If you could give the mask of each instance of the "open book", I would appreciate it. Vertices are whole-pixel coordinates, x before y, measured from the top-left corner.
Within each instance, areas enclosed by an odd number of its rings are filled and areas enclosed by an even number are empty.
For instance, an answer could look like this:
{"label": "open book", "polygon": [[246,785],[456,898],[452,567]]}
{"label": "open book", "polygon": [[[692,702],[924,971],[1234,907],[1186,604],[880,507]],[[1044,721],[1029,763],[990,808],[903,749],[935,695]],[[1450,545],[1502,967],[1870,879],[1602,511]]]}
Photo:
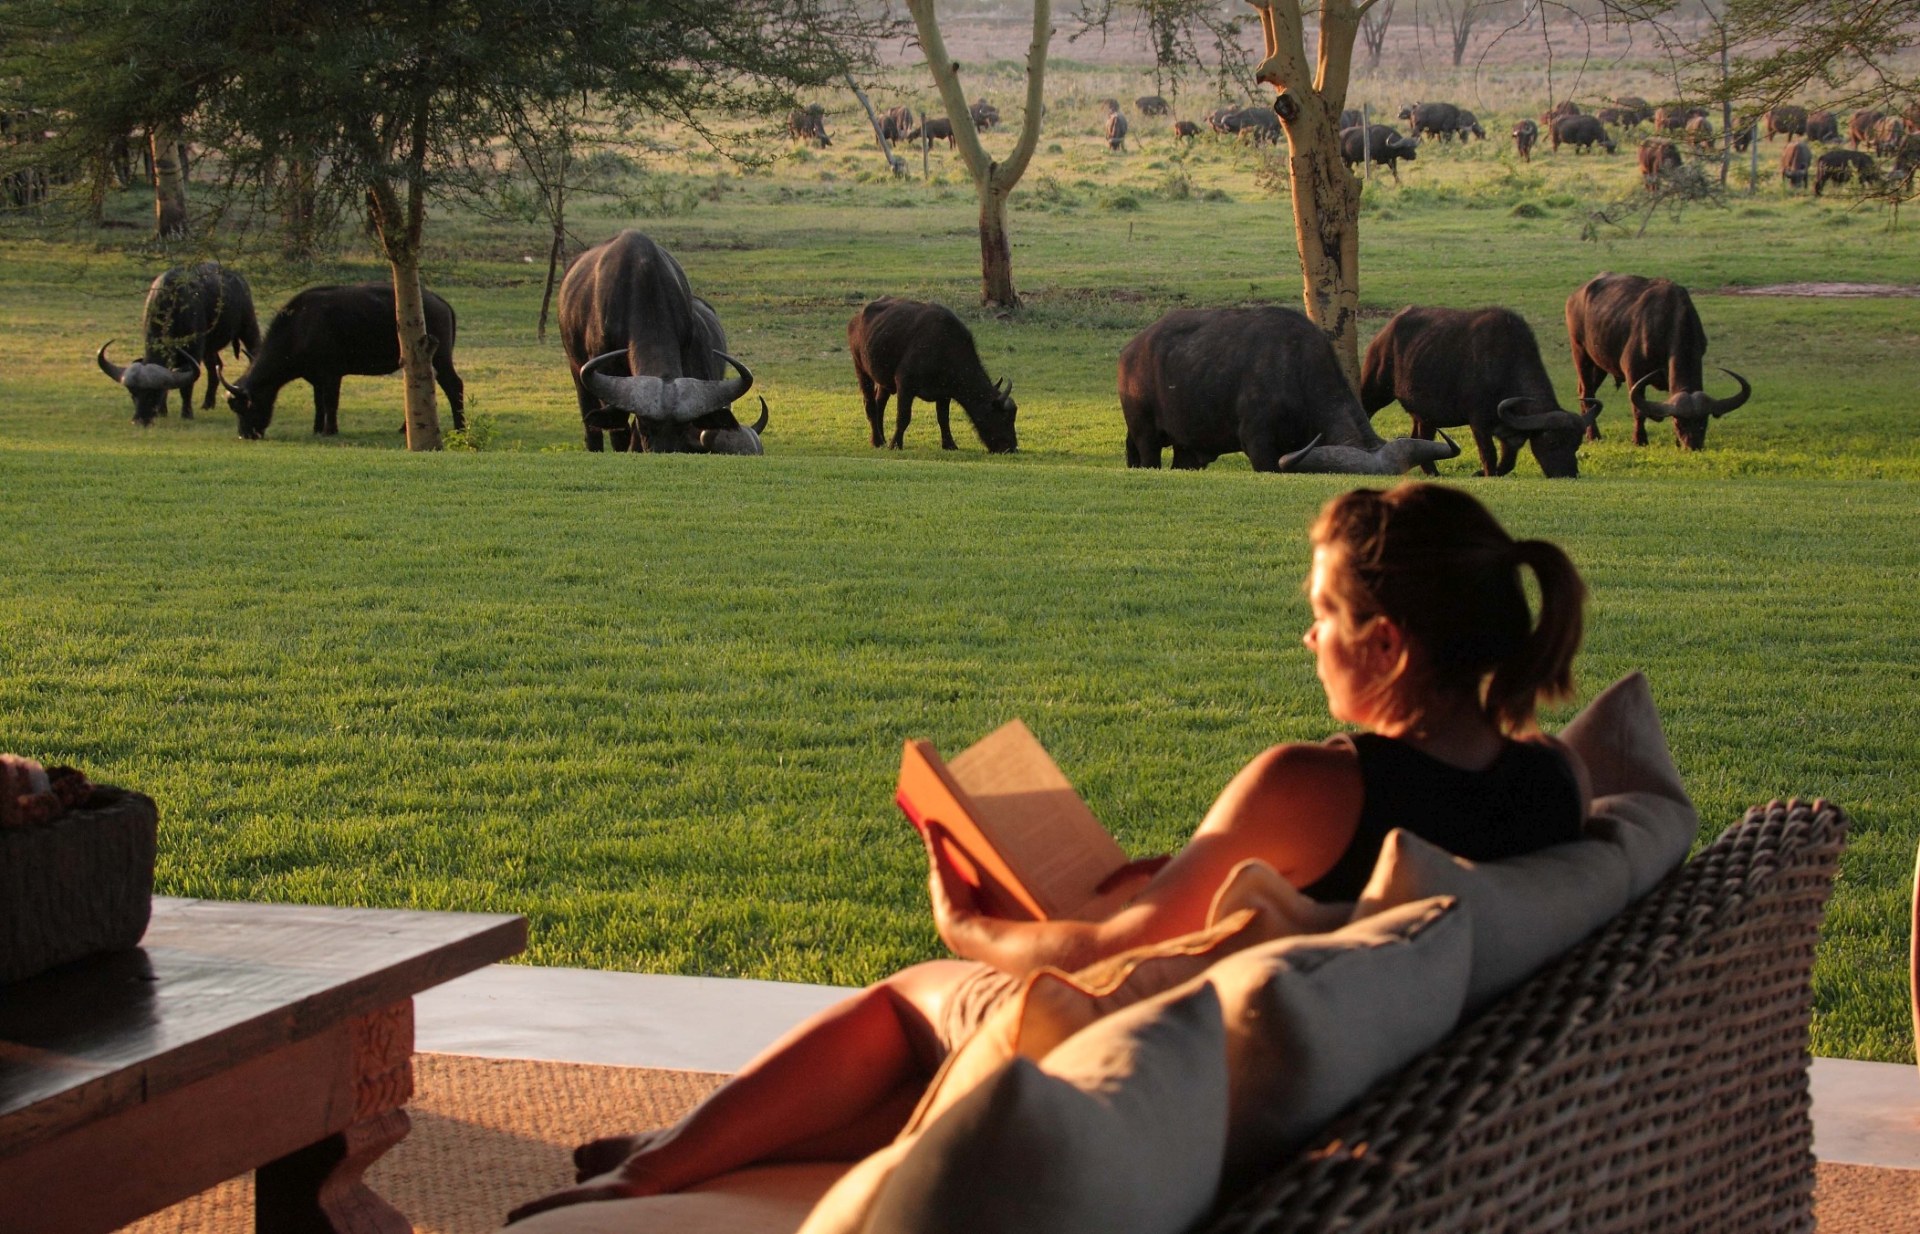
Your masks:
{"label": "open book", "polygon": [[991,910],[1002,915],[1043,920],[1070,917],[1093,899],[1100,884],[1129,861],[1124,851],[1099,822],[1024,723],[1015,718],[946,763],[926,740],[906,741],[895,800],[922,834],[935,822],[951,836],[956,867],[986,893]]}

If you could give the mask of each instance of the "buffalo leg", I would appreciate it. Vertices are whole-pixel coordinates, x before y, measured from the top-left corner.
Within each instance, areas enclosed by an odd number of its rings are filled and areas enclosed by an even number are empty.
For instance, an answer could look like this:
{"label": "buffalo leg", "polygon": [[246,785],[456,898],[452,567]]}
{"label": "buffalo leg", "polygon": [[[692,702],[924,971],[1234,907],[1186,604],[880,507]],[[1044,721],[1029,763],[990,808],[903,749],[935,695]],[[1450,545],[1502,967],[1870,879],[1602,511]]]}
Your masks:
{"label": "buffalo leg", "polygon": [[223,367],[217,349],[206,360],[204,374],[206,383],[201,406],[202,410],[210,410],[214,408],[223,372]]}
{"label": "buffalo leg", "polygon": [[[183,419],[193,419],[193,403],[194,383],[189,383],[180,389],[181,409],[181,415]],[[164,397],[162,403],[164,408]]]}
{"label": "buffalo leg", "polygon": [[946,398],[940,398],[935,401],[936,415],[941,437],[942,449],[950,451],[958,449],[950,430],[949,413],[950,401]]}
{"label": "buffalo leg", "polygon": [[1129,433],[1126,439],[1126,463],[1129,468],[1141,468],[1160,469],[1162,449],[1157,438],[1137,436]]}
{"label": "buffalo leg", "polygon": [[869,375],[861,371],[859,377],[865,413],[870,424],[870,440],[873,448],[883,448],[886,444],[884,425],[885,410],[891,395],[889,391],[879,388]]}
{"label": "buffalo leg", "polygon": [[1469,426],[1475,441],[1482,464],[1481,474],[1489,477],[1505,473],[1499,470],[1497,444],[1491,431],[1476,423]]}
{"label": "buffalo leg", "polygon": [[890,446],[897,451],[903,449],[904,434],[911,420],[914,395],[909,389],[903,387],[896,392],[896,412],[895,431]]}
{"label": "buffalo leg", "polygon": [[443,353],[437,350],[434,357],[436,382],[447,398],[456,431],[463,431],[466,427],[464,413],[464,382],[453,368],[450,362],[440,363]]}
{"label": "buffalo leg", "polygon": [[341,385],[341,378],[336,376],[309,383],[312,385],[315,409],[313,433],[317,435],[338,435],[337,417]]}
{"label": "buffalo leg", "polygon": [[[1578,396],[1581,401],[1597,397],[1606,375],[1601,367],[1585,354],[1584,350],[1576,344],[1573,348],[1573,361],[1577,377]],[[1586,430],[1586,441],[1596,441],[1601,439],[1597,418]]]}
{"label": "buffalo leg", "polygon": [[[1435,439],[1436,425],[1416,415],[1411,417],[1412,421],[1410,435],[1429,442]],[[1438,475],[1437,467],[1431,460],[1421,463],[1422,472],[1430,477]]]}

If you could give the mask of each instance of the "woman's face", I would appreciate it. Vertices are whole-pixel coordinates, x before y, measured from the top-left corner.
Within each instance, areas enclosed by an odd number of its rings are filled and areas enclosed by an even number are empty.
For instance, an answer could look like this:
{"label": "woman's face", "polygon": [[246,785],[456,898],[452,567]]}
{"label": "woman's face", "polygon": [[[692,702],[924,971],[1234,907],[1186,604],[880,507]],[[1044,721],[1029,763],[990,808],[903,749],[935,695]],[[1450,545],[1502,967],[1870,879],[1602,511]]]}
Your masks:
{"label": "woman's face", "polygon": [[1340,566],[1336,556],[1326,548],[1315,549],[1308,587],[1308,596],[1313,620],[1303,637],[1303,643],[1315,654],[1317,674],[1325,692],[1331,717],[1344,722],[1365,725],[1372,719],[1379,693],[1379,684],[1363,631],[1356,630],[1352,612],[1329,585]]}

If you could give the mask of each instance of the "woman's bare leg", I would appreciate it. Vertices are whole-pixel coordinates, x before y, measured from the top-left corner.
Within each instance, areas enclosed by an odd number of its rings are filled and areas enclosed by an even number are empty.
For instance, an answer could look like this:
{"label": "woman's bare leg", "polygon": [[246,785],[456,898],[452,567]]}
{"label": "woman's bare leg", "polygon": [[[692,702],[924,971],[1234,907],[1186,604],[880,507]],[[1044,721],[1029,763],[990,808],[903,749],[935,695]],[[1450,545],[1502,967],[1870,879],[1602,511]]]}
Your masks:
{"label": "woman's bare leg", "polygon": [[624,1160],[571,1191],[558,1193],[514,1211],[511,1220],[579,1200],[654,1194],[677,1190],[749,1164],[771,1160],[846,1159],[877,1149],[899,1131],[941,1059],[933,1029],[953,988],[979,966],[959,961],[935,961],[909,968],[809,1018],[763,1052],[674,1126],[659,1132],[583,1145],[580,1167],[602,1164],[624,1147]]}

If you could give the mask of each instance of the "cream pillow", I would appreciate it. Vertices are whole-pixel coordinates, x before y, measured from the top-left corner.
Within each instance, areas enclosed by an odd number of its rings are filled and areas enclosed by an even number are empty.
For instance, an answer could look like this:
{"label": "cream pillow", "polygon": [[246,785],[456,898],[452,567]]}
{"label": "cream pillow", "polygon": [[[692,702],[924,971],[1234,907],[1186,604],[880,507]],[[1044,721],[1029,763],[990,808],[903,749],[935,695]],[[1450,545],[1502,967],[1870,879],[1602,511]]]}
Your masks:
{"label": "cream pillow", "polygon": [[1096,1020],[1189,981],[1224,956],[1275,937],[1273,916],[1248,909],[1227,914],[1201,931],[1119,953],[1071,974],[1045,967],[1030,974],[1020,992],[995,1011],[943,1064],[902,1134],[911,1134],[928,1123],[1016,1055],[1036,1060]]}
{"label": "cream pillow", "polygon": [[1457,896],[1469,910],[1472,926],[1471,968],[1466,999],[1467,1013],[1477,1012],[1619,913],[1628,904],[1629,872],[1627,859],[1619,846],[1595,839],[1579,840],[1499,861],[1473,862],[1455,856],[1405,830],[1390,830],[1372,875],[1356,907],[1356,921],[1389,908],[1434,896]]}
{"label": "cream pillow", "polygon": [[1445,1037],[1456,1025],[1467,988],[1473,935],[1468,913],[1451,899],[1429,899],[1382,911],[1328,934],[1286,938],[1237,953],[1217,963],[1200,981],[1218,990],[1225,1020],[1230,1093],[1225,1185],[1232,1190],[1252,1182],[1378,1081]]}
{"label": "cream pillow", "polygon": [[1302,934],[1318,934],[1338,929],[1352,917],[1353,904],[1321,903],[1303,894],[1269,865],[1256,859],[1248,859],[1235,866],[1216,893],[1209,914],[1209,923],[1216,923],[1238,911],[1249,910],[1261,915],[1255,931],[1270,939]]}
{"label": "cream pillow", "polygon": [[1209,984],[1199,981],[1181,992],[1112,1013],[1065,1041],[1039,1062],[1015,1057],[926,1125],[876,1195],[864,1229],[882,1234],[1176,1234],[1205,1214],[1217,1190],[1227,1127],[1227,1066],[1219,996]]}
{"label": "cream pillow", "polygon": [[790,1234],[836,1177],[847,1169],[845,1162],[763,1165],[731,1172],[681,1191],[657,1196],[585,1203],[550,1210],[505,1228],[508,1234]]}
{"label": "cream pillow", "polygon": [[1587,827],[1588,835],[1618,845],[1630,868],[1630,900],[1646,894],[1684,860],[1699,830],[1698,814],[1685,791],[1671,756],[1645,674],[1634,672],[1601,692],[1560,732],[1560,740],[1586,764],[1595,797]]}

